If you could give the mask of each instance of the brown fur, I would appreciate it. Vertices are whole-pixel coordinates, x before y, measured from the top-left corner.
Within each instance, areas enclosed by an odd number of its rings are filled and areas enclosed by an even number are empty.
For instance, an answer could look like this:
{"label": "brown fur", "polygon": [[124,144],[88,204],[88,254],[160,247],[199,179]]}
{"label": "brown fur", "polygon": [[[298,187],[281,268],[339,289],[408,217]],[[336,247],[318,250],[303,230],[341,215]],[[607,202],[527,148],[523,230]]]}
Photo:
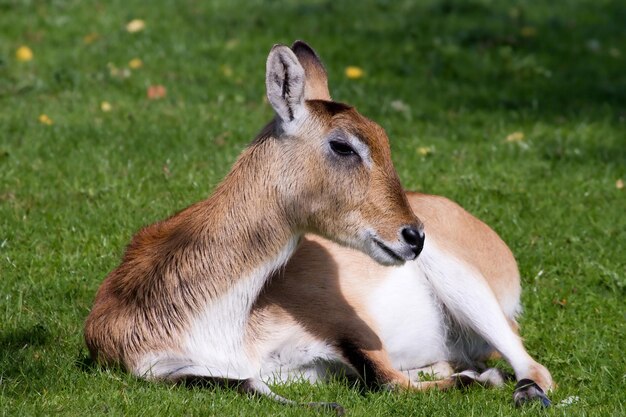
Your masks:
{"label": "brown fur", "polygon": [[502,297],[518,297],[521,289],[517,264],[513,255],[508,247],[497,234],[487,225],[467,212],[456,203],[444,197],[409,192],[408,196],[411,207],[425,224],[425,232],[429,239],[435,240],[437,244],[451,254],[471,265],[475,266],[487,281],[498,299],[502,302]]}
{"label": "brown fur", "polygon": [[[304,89],[297,78],[302,72],[293,53],[285,46],[273,47],[268,60],[268,93],[278,115],[240,156],[228,175],[207,200],[197,203],[167,219],[144,228],[135,235],[126,250],[121,264],[108,275],[99,289],[85,326],[85,339],[92,356],[99,362],[133,370],[142,357],[152,352],[179,352],[183,337],[193,320],[208,305],[223,296],[241,279],[276,258],[289,241],[305,232],[317,233],[340,243],[354,245],[364,228],[375,228],[379,236],[394,242],[404,226],[418,227],[419,223],[407,203],[391,161],[388,140],[382,128],[357,113],[355,109],[342,104],[319,100],[304,101],[296,94]],[[357,135],[370,149],[373,165],[370,169],[361,165],[350,167],[339,164],[327,155],[327,135],[334,130],[345,130]],[[325,70],[301,45],[309,93],[322,98],[328,96]],[[297,132],[285,135],[285,126],[304,111],[307,115],[298,120]],[[247,296],[254,300],[257,294],[252,292]]]}
{"label": "brown fur", "polygon": [[331,99],[328,87],[326,70],[325,69],[316,53],[307,45],[303,42],[297,40],[292,47],[294,52],[305,71],[306,78],[305,89],[305,98],[308,100],[318,100],[331,101]]}

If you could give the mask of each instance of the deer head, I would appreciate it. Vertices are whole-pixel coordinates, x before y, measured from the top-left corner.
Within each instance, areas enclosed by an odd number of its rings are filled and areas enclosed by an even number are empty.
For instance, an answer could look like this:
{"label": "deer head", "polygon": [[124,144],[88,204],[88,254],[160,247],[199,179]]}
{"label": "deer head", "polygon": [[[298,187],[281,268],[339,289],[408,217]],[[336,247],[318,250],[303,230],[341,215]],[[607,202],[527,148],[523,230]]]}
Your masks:
{"label": "deer head", "polygon": [[361,115],[352,107],[332,100],[329,93],[326,70],[314,51],[303,42],[298,41],[290,48],[283,45],[275,45],[268,55],[266,78],[267,97],[276,114],[275,120],[269,127],[268,135],[280,143],[280,157],[275,166],[280,178],[276,190],[289,216],[303,232],[313,232],[366,253],[380,263],[386,265],[401,264],[416,257],[422,249],[424,240],[423,227],[410,208],[392,162],[387,134],[379,125]]}

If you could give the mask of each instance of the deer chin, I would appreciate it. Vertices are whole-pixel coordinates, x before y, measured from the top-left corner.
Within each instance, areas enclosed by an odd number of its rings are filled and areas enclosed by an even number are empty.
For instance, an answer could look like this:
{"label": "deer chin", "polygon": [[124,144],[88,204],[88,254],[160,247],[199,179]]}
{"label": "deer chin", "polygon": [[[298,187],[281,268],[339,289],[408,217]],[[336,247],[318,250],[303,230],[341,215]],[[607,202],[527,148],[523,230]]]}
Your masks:
{"label": "deer chin", "polygon": [[378,263],[387,266],[398,266],[402,265],[407,261],[415,260],[418,256],[412,251],[409,245],[399,242],[388,242],[381,239],[374,234],[371,233],[366,241],[365,252],[367,254]]}

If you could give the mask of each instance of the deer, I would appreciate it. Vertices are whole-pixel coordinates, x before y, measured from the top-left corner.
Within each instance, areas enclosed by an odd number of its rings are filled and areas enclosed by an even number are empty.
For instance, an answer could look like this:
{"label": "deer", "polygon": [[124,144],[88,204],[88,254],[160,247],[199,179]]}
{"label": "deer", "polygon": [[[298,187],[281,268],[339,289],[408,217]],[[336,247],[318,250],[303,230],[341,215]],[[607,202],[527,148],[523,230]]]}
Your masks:
{"label": "deer", "polygon": [[[329,99],[326,73],[315,51],[302,41],[296,41],[292,47],[277,44],[270,50],[266,63],[266,96],[276,115],[239,156],[230,171],[207,199],[194,204],[166,219],[145,227],[135,234],[126,248],[120,264],[106,276],[99,288],[84,327],[84,338],[92,359],[103,366],[117,367],[137,377],[149,380],[178,382],[200,378],[226,384],[248,394],[265,396],[287,404],[296,403],[274,393],[261,378],[260,371],[265,365],[257,342],[265,338],[251,330],[252,309],[270,277],[284,266],[305,234],[314,234],[362,252],[380,265],[401,265],[416,258],[424,243],[423,225],[410,207],[392,162],[388,136],[379,125],[363,116],[354,107]],[[341,406],[334,403],[312,403],[308,405],[342,411]]]}
{"label": "deer", "polygon": [[[535,401],[546,407],[552,405],[547,395],[555,386],[550,372],[527,352],[519,335],[518,319],[521,312],[521,286],[518,266],[510,249],[494,230],[454,202],[444,197],[407,191],[406,197],[413,212],[422,223],[417,258],[404,262],[386,263],[355,249],[352,245],[340,245],[321,236],[305,235],[296,251],[284,267],[276,271],[261,292],[252,309],[246,332],[261,360],[260,379],[267,383],[287,383],[296,379],[320,382],[337,373],[357,377],[369,387],[418,391],[463,387],[476,383],[487,386],[503,386],[508,376],[498,369],[486,367],[485,360],[501,356],[512,366],[516,382],[512,398],[516,406]],[[330,100],[326,70],[314,52],[306,54],[307,94],[320,100]],[[438,377],[433,381],[426,381],[419,377],[425,373]]]}
{"label": "deer", "polygon": [[[284,268],[276,272],[260,295],[253,309],[247,333],[258,335],[257,348],[262,358],[261,380],[281,384],[303,379],[313,383],[338,375],[358,378],[372,389],[399,389],[415,391],[443,390],[475,384],[499,387],[504,385],[509,376],[496,368],[487,368],[484,361],[502,356],[512,367],[517,381],[513,394],[514,405],[520,406],[528,402],[538,402],[545,407],[552,405],[546,394],[554,385],[550,372],[528,354],[519,336],[518,317],[521,311],[521,290],[519,269],[511,250],[491,228],[454,202],[444,197],[407,191],[409,204],[424,226],[425,241],[419,257],[400,266],[390,266],[374,262],[362,253],[316,236],[306,235],[295,253]],[[424,374],[437,379],[422,381]]]}

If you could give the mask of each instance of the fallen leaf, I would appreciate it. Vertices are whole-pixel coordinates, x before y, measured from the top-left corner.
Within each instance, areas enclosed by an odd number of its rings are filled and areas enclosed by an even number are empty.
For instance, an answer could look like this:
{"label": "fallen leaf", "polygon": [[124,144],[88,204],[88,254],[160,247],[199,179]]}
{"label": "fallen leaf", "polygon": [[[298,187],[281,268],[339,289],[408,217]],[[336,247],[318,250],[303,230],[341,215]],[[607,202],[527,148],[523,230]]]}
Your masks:
{"label": "fallen leaf", "polygon": [[165,87],[162,85],[152,85],[148,87],[147,92],[147,98],[151,100],[157,100],[163,98],[167,95],[167,91]]}
{"label": "fallen leaf", "polygon": [[90,44],[94,42],[99,39],[99,34],[94,32],[88,34],[83,37],[83,42],[86,44]]}
{"label": "fallen leaf", "polygon": [[524,133],[522,132],[514,132],[506,136],[506,142],[520,142],[524,140]]}
{"label": "fallen leaf", "polygon": [[228,65],[222,65],[220,68],[222,73],[225,77],[229,78],[233,76],[233,72],[232,68]]}
{"label": "fallen leaf", "polygon": [[225,139],[229,137],[231,134],[231,132],[229,131],[225,131],[215,137],[214,141],[217,146],[222,146],[226,144],[226,140]]}
{"label": "fallen leaf", "polygon": [[118,69],[113,63],[108,63],[107,66],[108,66],[111,77],[117,77],[115,78],[125,79],[131,76],[131,71],[127,68]]}
{"label": "fallen leaf", "polygon": [[21,62],[25,62],[30,61],[33,59],[34,55],[32,51],[29,47],[25,46],[20,46],[16,51],[15,55],[17,60]]}
{"label": "fallen leaf", "polygon": [[225,44],[226,49],[231,50],[238,46],[239,42],[239,40],[235,38],[228,40]]}
{"label": "fallen leaf", "polygon": [[406,112],[410,111],[410,107],[407,104],[400,100],[395,100],[390,103],[390,107],[394,110],[400,112]]}
{"label": "fallen leaf", "polygon": [[52,119],[48,116],[45,114],[41,114],[38,118],[39,122],[46,125],[52,125],[53,123]]}
{"label": "fallen leaf", "polygon": [[107,101],[103,101],[102,103],[101,101],[100,107],[101,111],[105,112],[109,112],[113,109],[112,108],[111,104]]}
{"label": "fallen leaf", "polygon": [[617,180],[615,185],[617,189],[623,189],[624,187],[624,181],[621,179],[619,179]]}
{"label": "fallen leaf", "polygon": [[526,38],[534,37],[537,35],[537,31],[536,28],[528,26],[526,26],[521,28],[520,33],[523,37],[528,37]]}
{"label": "fallen leaf", "polygon": [[141,59],[137,58],[134,58],[129,61],[128,65],[131,69],[135,70],[141,68],[143,65],[143,63]]}
{"label": "fallen leaf", "polygon": [[113,63],[109,62],[107,65],[110,75],[113,77],[117,76],[119,72],[119,70]]}
{"label": "fallen leaf", "polygon": [[145,29],[145,23],[143,20],[139,19],[134,19],[129,22],[128,22],[126,26],[126,30],[130,33],[134,33],[139,32]]}
{"label": "fallen leaf", "polygon": [[358,79],[363,77],[364,76],[364,72],[360,67],[354,66],[347,66],[345,70],[345,74],[347,78],[352,79]]}
{"label": "fallen leaf", "polygon": [[434,147],[430,146],[423,146],[417,148],[417,153],[422,156],[426,156],[430,154],[434,153]]}

